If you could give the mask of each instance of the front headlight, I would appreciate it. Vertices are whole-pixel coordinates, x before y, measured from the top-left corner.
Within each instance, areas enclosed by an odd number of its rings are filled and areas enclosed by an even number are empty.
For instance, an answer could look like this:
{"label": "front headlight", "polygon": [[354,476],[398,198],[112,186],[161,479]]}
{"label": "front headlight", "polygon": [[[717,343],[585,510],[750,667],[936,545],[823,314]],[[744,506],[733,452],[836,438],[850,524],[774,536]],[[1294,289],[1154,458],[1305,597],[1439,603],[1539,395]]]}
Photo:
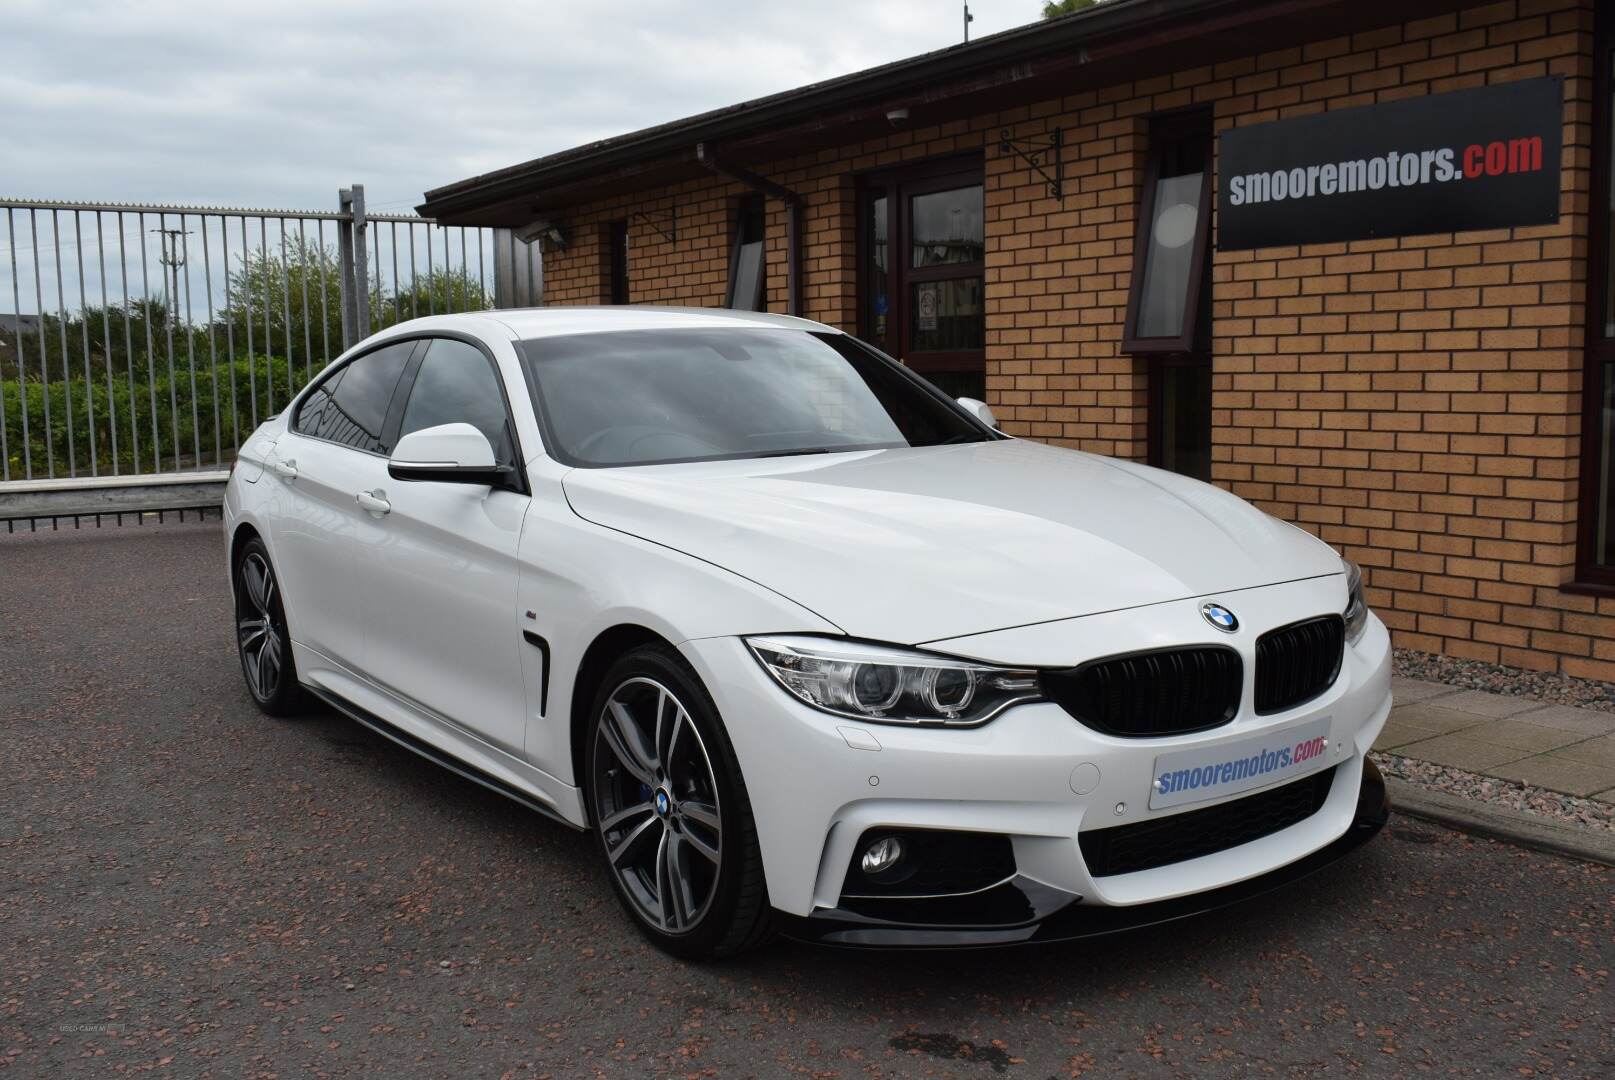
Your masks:
{"label": "front headlight", "polygon": [[928,653],[818,637],[763,636],[744,639],[753,654],[780,685],[804,703],[833,714],[880,723],[966,726],[984,723],[1012,705],[1042,698],[1035,670],[1002,668]]}
{"label": "front headlight", "polygon": [[1348,579],[1348,604],[1343,614],[1346,640],[1354,645],[1360,638],[1367,624],[1368,610],[1364,600],[1362,576],[1360,568],[1349,560],[1345,560]]}

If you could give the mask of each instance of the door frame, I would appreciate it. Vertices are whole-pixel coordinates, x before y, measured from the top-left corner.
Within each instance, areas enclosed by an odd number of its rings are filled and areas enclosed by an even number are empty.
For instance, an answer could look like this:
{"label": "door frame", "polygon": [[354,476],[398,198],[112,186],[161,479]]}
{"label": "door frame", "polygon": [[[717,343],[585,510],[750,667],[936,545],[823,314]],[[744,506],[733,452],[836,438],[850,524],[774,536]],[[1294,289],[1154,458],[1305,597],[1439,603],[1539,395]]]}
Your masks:
{"label": "door frame", "polygon": [[[912,283],[972,276],[971,262],[909,270],[907,241],[911,228],[910,196],[968,186],[981,186],[985,197],[985,158],[979,152],[907,163],[862,174],[857,183],[858,230],[856,288],[858,307],[857,332],[866,342],[872,338],[871,307],[872,296],[867,268],[873,245],[870,205],[880,192],[888,197],[887,223],[888,235],[887,296],[888,343],[891,354],[915,372],[985,372],[986,349],[913,352],[907,349],[909,306],[908,291]],[[983,317],[985,321],[985,255],[979,270],[983,283]],[[985,239],[986,225],[984,212],[983,231]]]}

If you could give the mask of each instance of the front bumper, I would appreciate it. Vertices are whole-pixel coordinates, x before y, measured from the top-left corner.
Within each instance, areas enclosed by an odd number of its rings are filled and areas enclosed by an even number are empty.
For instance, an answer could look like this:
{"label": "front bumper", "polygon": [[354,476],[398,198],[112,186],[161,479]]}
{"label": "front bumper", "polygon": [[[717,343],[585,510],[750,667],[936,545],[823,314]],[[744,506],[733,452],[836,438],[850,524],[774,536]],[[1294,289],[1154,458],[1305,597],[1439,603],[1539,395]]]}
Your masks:
{"label": "front bumper", "polygon": [[1239,903],[1299,880],[1331,864],[1374,837],[1389,819],[1389,808],[1384,779],[1371,760],[1364,767],[1353,820],[1345,832],[1328,845],[1264,875],[1235,884],[1152,903],[1120,907],[1081,904],[1081,898],[1020,876],[999,887],[1002,893],[983,902],[982,911],[1026,915],[1012,924],[920,925],[877,919],[841,908],[815,911],[811,916],[780,916],[782,932],[788,937],[814,944],[882,948],[965,948],[1073,940],[1162,924]]}
{"label": "front bumper", "polygon": [[[1345,606],[1344,580],[1339,575],[1219,596],[1239,608],[1240,630],[1225,636],[1201,619],[1198,598],[945,643],[938,650],[1010,665],[1063,666],[1085,658],[1166,645],[1212,643],[1234,646],[1246,661],[1240,714],[1221,728],[1159,739],[1109,736],[1085,727],[1052,702],[1018,706],[978,729],[938,729],[862,723],[813,710],[791,698],[767,675],[738,638],[696,638],[680,646],[714,698],[735,748],[749,791],[771,904],[782,914],[806,921],[805,937],[828,920],[836,933],[862,934],[874,927],[845,925],[844,884],[859,841],[872,828],[988,833],[1010,838],[1017,896],[976,923],[1006,941],[1053,933],[1039,928],[1070,906],[1060,921],[1109,926],[1173,916],[1108,912],[1103,909],[1197,910],[1235,897],[1240,887],[1257,890],[1286,879],[1296,866],[1320,865],[1372,833],[1361,830],[1360,793],[1375,786],[1366,757],[1390,710],[1390,643],[1385,627],[1373,617],[1359,642],[1346,648],[1339,678],[1322,696],[1284,713],[1262,716],[1252,711],[1255,640],[1268,629]],[[1093,874],[1084,860],[1079,837],[1094,830],[1144,823],[1245,797],[1250,791],[1185,806],[1150,809],[1150,791],[1157,756],[1188,750],[1218,752],[1223,746],[1292,729],[1327,730],[1332,783],[1322,805],[1302,821],[1232,848],[1136,872]],[[1024,913],[1006,932],[1002,912]]]}

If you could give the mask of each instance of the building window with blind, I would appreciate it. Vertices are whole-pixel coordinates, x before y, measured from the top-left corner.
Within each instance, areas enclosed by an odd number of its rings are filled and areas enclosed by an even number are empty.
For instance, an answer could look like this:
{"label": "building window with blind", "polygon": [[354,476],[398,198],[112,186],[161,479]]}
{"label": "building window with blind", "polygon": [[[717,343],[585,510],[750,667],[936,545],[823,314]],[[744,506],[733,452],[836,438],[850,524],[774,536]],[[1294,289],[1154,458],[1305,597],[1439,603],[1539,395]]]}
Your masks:
{"label": "building window with blind", "polygon": [[1149,453],[1151,464],[1200,479],[1211,478],[1211,382],[1209,316],[1210,201],[1212,148],[1209,116],[1199,113],[1159,118],[1151,124],[1148,164],[1141,193],[1123,350],[1148,359]]}
{"label": "building window with blind", "polygon": [[1156,120],[1150,128],[1151,153],[1141,193],[1132,279],[1126,320],[1125,351],[1136,354],[1194,352],[1200,329],[1201,300],[1209,249],[1211,174],[1211,139],[1208,116],[1201,115]]}
{"label": "building window with blind", "polygon": [[766,222],[765,201],[761,195],[749,195],[738,200],[733,221],[733,238],[731,249],[729,280],[725,306],[733,309],[759,311],[766,307],[764,291]]}
{"label": "building window with blind", "polygon": [[1583,436],[1577,579],[1584,583],[1615,587],[1615,129],[1615,19],[1602,9],[1597,13],[1595,56],[1594,156],[1587,299],[1587,340],[1583,386]]}

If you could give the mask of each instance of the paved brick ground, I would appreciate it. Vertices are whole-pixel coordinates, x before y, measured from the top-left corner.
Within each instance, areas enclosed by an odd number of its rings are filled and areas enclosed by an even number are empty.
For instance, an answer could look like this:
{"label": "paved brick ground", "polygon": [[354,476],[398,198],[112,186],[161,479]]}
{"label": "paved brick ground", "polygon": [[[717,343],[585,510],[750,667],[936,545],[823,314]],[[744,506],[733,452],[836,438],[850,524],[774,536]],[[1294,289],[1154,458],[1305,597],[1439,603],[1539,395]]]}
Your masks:
{"label": "paved brick ground", "polygon": [[1615,955],[1615,878],[1608,870],[1402,820],[1341,865],[1253,905],[1151,931],[1060,948],[939,955],[843,953],[781,944],[725,966],[677,964],[643,945],[619,912],[584,838],[543,821],[325,712],[289,722],[266,721],[247,702],[231,648],[217,525],[0,539],[0,1076],[47,1077],[145,1073],[179,1076],[932,1077],[1517,1076],[1609,1077],[1615,1070],[1609,982]]}
{"label": "paved brick ground", "polygon": [[1615,803],[1615,713],[1545,704],[1535,700],[1456,688],[1445,684],[1400,678],[1394,684],[1395,706],[1375,749],[1578,796]]}

